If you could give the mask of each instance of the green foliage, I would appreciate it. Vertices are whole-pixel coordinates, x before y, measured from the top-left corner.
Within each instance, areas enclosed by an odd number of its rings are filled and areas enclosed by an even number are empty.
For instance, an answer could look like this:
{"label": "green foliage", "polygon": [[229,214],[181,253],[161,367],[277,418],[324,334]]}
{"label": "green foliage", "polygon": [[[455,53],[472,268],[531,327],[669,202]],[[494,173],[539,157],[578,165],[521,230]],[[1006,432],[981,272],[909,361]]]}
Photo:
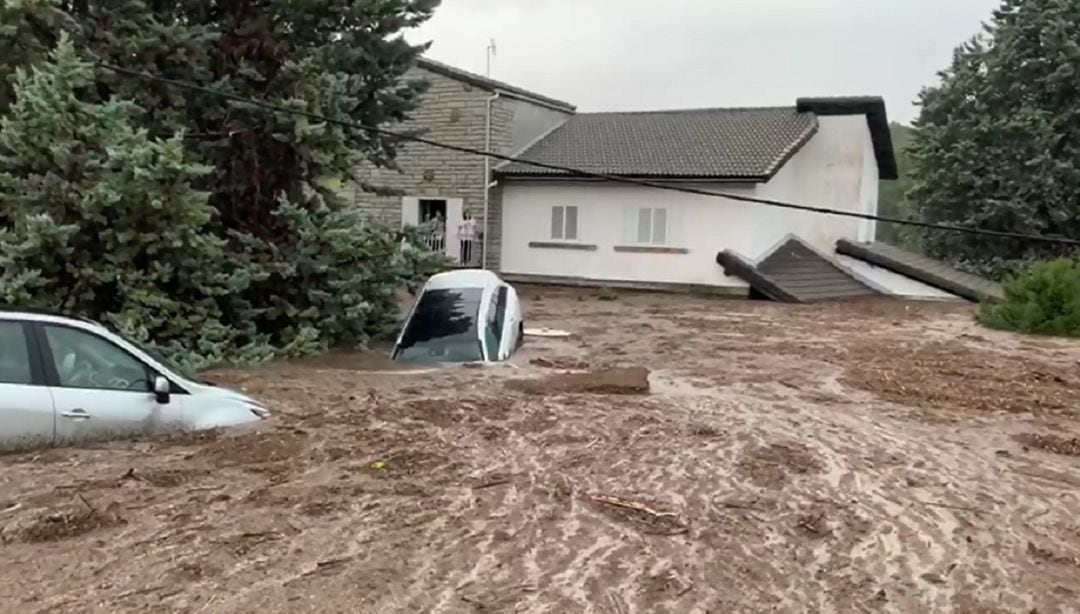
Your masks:
{"label": "green foliage", "polygon": [[32,27],[60,30],[60,24],[72,26],[54,0],[0,0],[0,113],[5,112],[13,101],[14,76],[18,67],[25,67],[31,63],[44,59],[49,48],[41,47]]}
{"label": "green foliage", "polygon": [[[913,184],[908,196],[922,220],[1007,231],[1070,237],[1080,237],[1080,103],[1078,83],[1080,64],[1080,0],[1005,0],[982,35],[957,48],[951,66],[942,72],[940,85],[925,89],[920,96],[922,108],[911,148]],[[999,276],[1034,262],[1072,254],[1067,246],[1018,240],[1007,240],[930,230],[923,235],[928,254],[978,272]]]}
{"label": "green foliage", "polygon": [[[273,105],[373,126],[402,122],[418,102],[424,84],[403,79],[424,46],[412,46],[400,36],[401,30],[419,25],[431,15],[439,0],[270,0],[252,1],[190,0],[167,2],[144,0],[101,0],[93,2],[62,1],[68,23],[34,10],[14,26],[35,37],[38,44],[50,49],[61,31],[67,31],[85,56],[168,78],[191,82],[232,95],[260,100]],[[186,132],[185,146],[192,159],[213,169],[197,187],[208,192],[222,229],[248,234],[283,246],[293,239],[275,212],[282,202],[337,208],[340,204],[335,187],[345,185],[361,162],[391,165],[398,143],[377,134],[336,124],[320,123],[301,116],[271,112],[220,97],[154,83],[101,70],[86,95],[101,100],[117,97],[133,101],[146,111],[139,123],[156,136]]]}
{"label": "green foliage", "polygon": [[242,277],[229,270],[223,240],[209,231],[213,213],[206,194],[191,187],[210,170],[186,159],[181,138],[155,139],[133,126],[141,110],[126,100],[91,105],[78,99],[76,91],[92,83],[93,68],[77,57],[70,42],[63,40],[51,62],[30,73],[20,70],[16,77],[17,100],[0,123],[0,200],[9,219],[0,230],[0,302],[56,308],[107,317],[134,331],[147,331],[166,339],[201,340],[216,333],[224,344],[234,340],[207,324],[221,319],[220,300],[243,287]]}
{"label": "green foliage", "polygon": [[607,286],[603,286],[598,289],[597,296],[598,300],[605,301],[615,301],[619,299],[619,294],[615,290]]}
{"label": "green foliage", "polygon": [[[363,161],[391,166],[397,143],[369,132],[266,111],[219,97],[153,84],[92,67],[86,59],[98,59],[291,108],[376,126],[401,121],[415,106],[424,87],[402,79],[423,47],[410,46],[398,33],[429,18],[438,0],[267,0],[263,2],[108,0],[101,1],[21,0],[0,3],[1,66],[18,67],[8,88],[0,89],[0,301],[62,309],[108,321],[140,340],[153,340],[171,356],[188,365],[261,360],[273,355],[301,354],[336,344],[359,344],[385,331],[395,315],[394,292],[444,263],[421,249],[412,232],[399,233],[346,208],[336,192]],[[57,48],[50,58],[40,51]]]}
{"label": "green foliage", "polygon": [[284,202],[277,213],[294,241],[284,247],[249,235],[242,238],[239,266],[251,276],[251,295],[273,297],[260,305],[240,299],[235,312],[243,318],[232,325],[253,335],[266,330],[265,341],[288,355],[299,355],[326,348],[328,343],[356,345],[365,343],[369,336],[390,332],[397,319],[397,292],[406,283],[419,277],[425,277],[441,269],[444,263],[442,257],[417,248],[420,238],[406,234],[404,243],[385,226],[372,220],[355,209],[332,210],[324,207],[315,210]]}
{"label": "green foliage", "polygon": [[1005,298],[1002,303],[984,303],[979,317],[982,323],[993,328],[1036,334],[1071,336],[1080,336],[1080,264],[1073,260],[1062,258],[1053,261],[1038,263],[1026,271],[1013,276],[1004,286]]}

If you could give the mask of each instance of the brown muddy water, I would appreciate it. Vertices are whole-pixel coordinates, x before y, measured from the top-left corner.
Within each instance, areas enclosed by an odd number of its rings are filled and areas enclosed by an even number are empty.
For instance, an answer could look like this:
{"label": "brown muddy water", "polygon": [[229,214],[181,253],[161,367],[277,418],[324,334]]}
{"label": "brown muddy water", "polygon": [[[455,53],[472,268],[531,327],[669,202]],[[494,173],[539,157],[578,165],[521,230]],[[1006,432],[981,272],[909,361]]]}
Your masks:
{"label": "brown muddy water", "polygon": [[872,301],[845,305],[793,306],[657,295],[625,295],[603,302],[586,292],[526,290],[528,325],[566,329],[572,337],[533,339],[507,364],[401,373],[385,354],[341,355],[213,373],[215,381],[243,388],[271,406],[276,416],[256,430],[0,456],[0,531],[5,563],[0,569],[0,612],[598,612],[1072,612],[1080,601],[1080,462],[1076,455],[1080,343],[991,333],[975,326],[969,306]]}

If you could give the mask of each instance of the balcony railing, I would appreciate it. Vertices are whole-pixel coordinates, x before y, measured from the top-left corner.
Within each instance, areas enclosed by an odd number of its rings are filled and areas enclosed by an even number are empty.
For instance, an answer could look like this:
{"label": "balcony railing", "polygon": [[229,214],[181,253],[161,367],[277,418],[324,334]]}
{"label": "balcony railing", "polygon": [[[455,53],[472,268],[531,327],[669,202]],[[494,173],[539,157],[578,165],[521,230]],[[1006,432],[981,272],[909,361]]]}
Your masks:
{"label": "balcony railing", "polygon": [[[422,241],[430,251],[445,254],[453,260],[455,268],[479,268],[483,266],[482,259],[482,239],[463,240],[448,244],[448,238],[444,232],[434,231],[424,236]],[[454,241],[453,237],[449,237],[449,241]]]}

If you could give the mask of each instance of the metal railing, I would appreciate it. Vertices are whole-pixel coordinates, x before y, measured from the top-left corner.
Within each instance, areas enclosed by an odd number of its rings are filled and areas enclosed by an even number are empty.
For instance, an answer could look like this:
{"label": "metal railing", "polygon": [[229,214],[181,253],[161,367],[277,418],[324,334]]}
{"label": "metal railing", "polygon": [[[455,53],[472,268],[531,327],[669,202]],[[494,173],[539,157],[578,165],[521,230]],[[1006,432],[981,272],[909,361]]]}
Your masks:
{"label": "metal railing", "polygon": [[[448,238],[445,232],[435,231],[423,236],[421,240],[430,251],[449,255],[455,252],[459,254],[455,260],[454,267],[459,268],[481,268],[483,243],[481,238],[460,241],[456,250],[449,250],[447,244]],[[453,240],[452,236],[449,240]]]}
{"label": "metal railing", "polygon": [[445,253],[446,249],[446,237],[444,232],[433,232],[432,233],[424,236],[422,240],[425,245],[430,251],[435,252]]}

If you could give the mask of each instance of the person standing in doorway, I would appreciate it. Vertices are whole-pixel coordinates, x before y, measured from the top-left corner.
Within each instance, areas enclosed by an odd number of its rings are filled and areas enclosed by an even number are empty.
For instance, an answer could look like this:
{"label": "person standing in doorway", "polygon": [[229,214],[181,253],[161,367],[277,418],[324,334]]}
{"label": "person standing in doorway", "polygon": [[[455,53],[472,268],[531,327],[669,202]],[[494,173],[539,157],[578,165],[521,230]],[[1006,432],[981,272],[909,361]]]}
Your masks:
{"label": "person standing in doorway", "polygon": [[473,248],[476,238],[476,223],[470,212],[465,212],[461,223],[458,229],[459,237],[461,245],[461,253],[462,263],[466,266],[472,266]]}
{"label": "person standing in doorway", "polygon": [[434,219],[434,237],[435,247],[434,251],[444,253],[446,246],[446,221],[441,211],[436,211]]}

